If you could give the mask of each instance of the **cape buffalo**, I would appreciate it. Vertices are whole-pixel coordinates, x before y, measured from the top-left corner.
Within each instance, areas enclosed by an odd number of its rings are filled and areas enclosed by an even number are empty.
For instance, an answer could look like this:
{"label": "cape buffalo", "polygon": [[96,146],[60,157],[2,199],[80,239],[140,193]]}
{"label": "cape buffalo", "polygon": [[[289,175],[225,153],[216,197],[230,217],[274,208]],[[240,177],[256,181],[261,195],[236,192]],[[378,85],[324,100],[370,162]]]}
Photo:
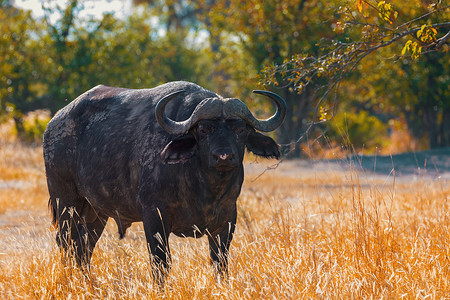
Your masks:
{"label": "cape buffalo", "polygon": [[268,91],[253,91],[270,98],[277,106],[277,112],[267,120],[257,120],[242,101],[234,98],[224,98],[193,83],[181,81],[167,83],[151,89],[127,89],[100,85],[86,92],[57,112],[48,125],[44,135],[43,149],[53,222],[58,229],[56,236],[57,243],[63,251],[74,257],[80,266],[88,266],[95,245],[102,233],[108,218],[113,218],[117,224],[121,239],[132,222],[142,221],[154,273],[162,280],[170,265],[170,253],[168,239],[170,232],[182,237],[193,237],[208,236],[211,260],[220,274],[227,275],[227,257],[236,222],[236,201],[240,192],[244,176],[243,161],[245,148],[256,155],[268,158],[280,158],[279,146],[271,138],[259,133],[273,131],[283,123],[286,112],[286,104],[282,98]]}

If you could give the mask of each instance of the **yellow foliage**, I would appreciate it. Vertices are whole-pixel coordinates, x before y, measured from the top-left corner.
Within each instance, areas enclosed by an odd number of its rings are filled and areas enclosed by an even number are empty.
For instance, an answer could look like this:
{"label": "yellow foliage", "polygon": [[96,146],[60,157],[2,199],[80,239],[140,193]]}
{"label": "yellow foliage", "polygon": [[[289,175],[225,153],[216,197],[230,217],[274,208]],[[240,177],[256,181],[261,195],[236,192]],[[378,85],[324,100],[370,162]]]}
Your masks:
{"label": "yellow foliage", "polygon": [[358,0],[357,7],[360,13],[361,13],[363,8],[362,1],[363,0]]}
{"label": "yellow foliage", "polygon": [[393,20],[397,19],[398,15],[398,12],[394,10],[391,4],[385,1],[379,1],[377,5],[379,13],[379,16],[384,20],[390,23],[391,25],[393,22]]}
{"label": "yellow foliage", "polygon": [[408,52],[411,52],[411,58],[415,60],[419,58],[421,51],[422,53],[422,48],[416,41],[412,42],[411,40],[408,40],[403,48],[401,52],[401,55],[405,55],[407,51]]}
{"label": "yellow foliage", "polygon": [[323,106],[320,106],[319,109],[319,119],[320,121],[324,121],[327,120],[328,116],[328,112],[326,110]]}
{"label": "yellow foliage", "polygon": [[437,33],[436,29],[429,25],[424,24],[420,27],[422,28],[416,33],[417,37],[421,42],[426,43],[430,43],[436,40],[436,37]]}

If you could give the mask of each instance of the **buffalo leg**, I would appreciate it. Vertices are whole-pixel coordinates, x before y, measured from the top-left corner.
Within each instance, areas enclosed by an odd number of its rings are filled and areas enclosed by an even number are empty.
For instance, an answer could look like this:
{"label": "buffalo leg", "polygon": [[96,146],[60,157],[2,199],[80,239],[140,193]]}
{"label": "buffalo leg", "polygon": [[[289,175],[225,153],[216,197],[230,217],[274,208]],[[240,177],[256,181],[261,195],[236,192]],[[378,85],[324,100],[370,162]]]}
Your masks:
{"label": "buffalo leg", "polygon": [[53,222],[57,227],[56,241],[61,250],[69,256],[76,255],[76,250],[80,235],[80,229],[79,225],[81,221],[80,213],[86,200],[80,197],[73,182],[57,174],[52,174],[51,170],[47,170],[49,194],[50,194],[49,206],[51,209],[53,217]]}
{"label": "buffalo leg", "polygon": [[171,260],[168,240],[170,231],[167,225],[167,221],[158,209],[154,210],[152,209],[143,213],[143,220],[144,228],[148,249],[151,255],[152,269],[155,280],[161,285],[163,285],[165,276],[166,276],[169,269]]}
{"label": "buffalo leg", "polygon": [[63,252],[69,256],[74,256],[76,250],[80,234],[80,229],[78,225],[80,220],[79,213],[76,207],[72,206],[64,206],[61,210],[61,212],[58,216],[58,230],[56,236],[56,242]]}
{"label": "buffalo leg", "polygon": [[53,217],[53,221],[57,227],[56,241],[62,252],[69,257],[75,257],[77,264],[81,267],[88,266],[93,249],[105,226],[107,218],[97,215],[85,198],[80,196],[73,181],[52,171],[51,168],[47,168],[48,183],[50,198],[49,205],[51,209]]}
{"label": "buffalo leg", "polygon": [[[106,225],[107,217],[101,216],[97,216],[92,220],[85,221],[80,212],[85,213],[86,208],[78,208],[74,206],[65,206],[60,209],[61,213],[58,219],[58,230],[56,238],[57,243],[66,254],[75,257],[77,265],[84,268],[89,266],[91,256],[94,248]],[[86,200],[82,199],[79,199],[80,202]]]}
{"label": "buffalo leg", "polygon": [[76,254],[77,263],[83,267],[89,267],[90,260],[94,249],[96,244],[100,237],[106,225],[108,218],[99,215],[93,222],[88,223],[84,222],[80,225],[81,229],[80,231],[80,235],[77,247],[77,256]]}
{"label": "buffalo leg", "polygon": [[221,232],[217,235],[213,236],[209,235],[208,237],[210,253],[211,261],[218,273],[222,278],[228,278],[228,257],[229,249],[233,236],[236,222],[234,218],[234,222],[230,222],[228,227]]}

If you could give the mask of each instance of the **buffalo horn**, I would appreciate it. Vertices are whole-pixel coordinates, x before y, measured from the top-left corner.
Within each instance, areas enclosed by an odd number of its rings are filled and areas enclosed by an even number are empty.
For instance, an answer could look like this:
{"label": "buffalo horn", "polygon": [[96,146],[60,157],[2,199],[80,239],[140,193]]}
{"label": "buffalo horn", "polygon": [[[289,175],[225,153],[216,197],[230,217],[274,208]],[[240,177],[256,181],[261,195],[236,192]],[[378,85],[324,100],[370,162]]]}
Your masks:
{"label": "buffalo horn", "polygon": [[208,98],[199,103],[190,117],[183,121],[176,121],[172,120],[165,115],[165,108],[168,102],[177,96],[186,92],[183,90],[179,90],[164,97],[157,103],[155,113],[158,122],[163,129],[170,134],[175,135],[179,135],[184,134],[201,119],[206,119],[213,118],[223,113],[228,117],[234,117],[241,118],[248,124],[257,130],[264,132],[273,131],[281,125],[284,120],[286,113],[286,103],[281,97],[274,93],[267,91],[254,90],[254,93],[265,95],[274,101],[277,106],[277,110],[273,116],[265,120],[260,120],[256,119],[243,102],[237,99],[232,98],[226,99],[212,98]]}
{"label": "buffalo horn", "polygon": [[259,120],[255,118],[252,114],[248,114],[242,117],[248,124],[252,126],[257,130],[264,132],[269,132],[274,130],[278,128],[282,124],[284,120],[286,115],[287,107],[286,103],[283,98],[276,94],[272,92],[259,90],[254,90],[253,93],[264,95],[268,97],[275,102],[277,106],[277,110],[274,115],[269,118],[265,120]]}
{"label": "buffalo horn", "polygon": [[164,130],[170,134],[179,135],[177,134],[182,134],[188,131],[190,126],[190,119],[181,122],[177,122],[172,120],[166,116],[165,112],[165,108],[168,103],[174,98],[179,95],[186,92],[185,90],[179,90],[163,97],[157,104],[155,110],[155,115],[157,120],[159,124]]}

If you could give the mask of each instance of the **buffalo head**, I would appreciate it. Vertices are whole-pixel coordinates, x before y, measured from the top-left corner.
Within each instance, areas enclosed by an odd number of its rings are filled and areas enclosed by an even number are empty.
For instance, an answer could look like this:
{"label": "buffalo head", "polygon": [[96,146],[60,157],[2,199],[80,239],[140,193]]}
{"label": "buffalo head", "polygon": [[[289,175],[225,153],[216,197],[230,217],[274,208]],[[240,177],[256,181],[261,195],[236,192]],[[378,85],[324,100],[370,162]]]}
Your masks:
{"label": "buffalo head", "polygon": [[286,114],[286,103],[282,98],[272,92],[264,91],[253,91],[255,93],[267,96],[275,102],[277,110],[273,116],[265,120],[256,119],[243,102],[234,98],[223,98],[219,96],[205,99],[198,104],[189,118],[183,121],[175,121],[166,116],[165,111],[166,105],[177,96],[184,93],[184,89],[170,94],[161,99],[156,106],[155,114],[159,125],[167,132],[176,137],[166,145],[161,154],[162,162],[170,164],[183,163],[195,156],[199,157],[201,162],[206,167],[221,172],[232,170],[242,164],[245,148],[258,156],[279,158],[280,154],[278,145],[271,138],[257,132],[256,130],[264,132],[273,131],[282,124]]}

